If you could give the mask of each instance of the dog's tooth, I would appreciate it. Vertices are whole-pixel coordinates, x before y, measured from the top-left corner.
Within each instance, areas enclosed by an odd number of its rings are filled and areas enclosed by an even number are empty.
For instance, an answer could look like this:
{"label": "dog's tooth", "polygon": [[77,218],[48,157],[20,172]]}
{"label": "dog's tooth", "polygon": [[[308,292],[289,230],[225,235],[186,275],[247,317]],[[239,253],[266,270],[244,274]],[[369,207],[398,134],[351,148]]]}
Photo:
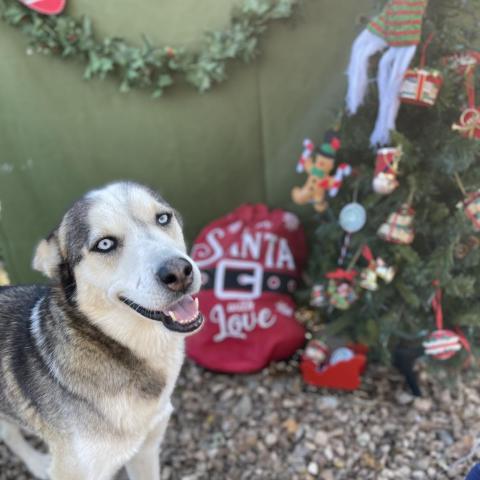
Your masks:
{"label": "dog's tooth", "polygon": [[173,311],[169,311],[168,314],[172,319],[173,321],[177,321],[176,318],[176,317]]}
{"label": "dog's tooth", "polygon": [[199,309],[199,302],[198,297],[194,299],[195,305],[197,312]]}

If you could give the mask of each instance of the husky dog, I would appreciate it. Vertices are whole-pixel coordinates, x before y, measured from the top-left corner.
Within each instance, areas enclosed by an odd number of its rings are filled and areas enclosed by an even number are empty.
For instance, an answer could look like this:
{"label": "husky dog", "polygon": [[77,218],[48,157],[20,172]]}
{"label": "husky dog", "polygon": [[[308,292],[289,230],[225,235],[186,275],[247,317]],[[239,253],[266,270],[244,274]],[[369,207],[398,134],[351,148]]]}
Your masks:
{"label": "husky dog", "polygon": [[[187,255],[180,217],[158,194],[148,188],[132,182],[118,182],[88,193],[68,210],[57,229],[38,245],[32,266],[52,279],[49,286],[13,286],[0,289],[0,439],[21,458],[36,478],[58,480],[108,480],[125,464],[130,480],[156,480],[160,478],[159,449],[172,409],[170,398],[184,358],[184,337],[200,328],[204,320],[192,296],[200,289],[200,270]],[[50,455],[39,453],[23,439],[19,427],[36,434],[48,444]]]}

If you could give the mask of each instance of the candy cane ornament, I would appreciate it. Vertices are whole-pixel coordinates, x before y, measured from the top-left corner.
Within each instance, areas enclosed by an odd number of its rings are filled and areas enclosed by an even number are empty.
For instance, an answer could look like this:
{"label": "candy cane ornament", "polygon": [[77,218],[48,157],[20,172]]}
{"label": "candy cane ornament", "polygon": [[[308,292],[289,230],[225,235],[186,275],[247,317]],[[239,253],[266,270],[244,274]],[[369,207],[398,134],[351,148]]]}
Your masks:
{"label": "candy cane ornament", "polygon": [[296,168],[297,173],[303,173],[305,170],[305,164],[308,159],[311,158],[314,150],[314,145],[313,141],[309,139],[305,139],[303,143],[304,150],[303,151]]}
{"label": "candy cane ornament", "polygon": [[352,174],[352,169],[350,165],[345,163],[341,163],[338,167],[331,183],[329,190],[329,196],[334,197],[337,195],[342,184],[344,179]]}

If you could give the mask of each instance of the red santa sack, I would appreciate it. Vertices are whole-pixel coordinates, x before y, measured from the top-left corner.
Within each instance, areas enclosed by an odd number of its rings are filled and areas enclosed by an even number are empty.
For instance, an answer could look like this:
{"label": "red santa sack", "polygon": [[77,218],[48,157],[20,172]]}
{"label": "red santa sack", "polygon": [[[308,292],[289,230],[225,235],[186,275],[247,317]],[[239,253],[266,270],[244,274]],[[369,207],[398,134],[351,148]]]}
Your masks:
{"label": "red santa sack", "polygon": [[269,212],[265,204],[251,205],[246,204],[207,226],[196,239],[192,251],[192,256],[202,271],[202,289],[198,295],[200,308],[205,317],[205,325],[199,333],[187,338],[187,354],[199,364],[209,369],[222,372],[242,373],[258,371],[273,361],[287,358],[304,344],[304,330],[294,317],[295,304],[291,296],[297,285],[302,268],[306,260],[306,246],[304,232],[297,217],[293,214],[278,209]]}

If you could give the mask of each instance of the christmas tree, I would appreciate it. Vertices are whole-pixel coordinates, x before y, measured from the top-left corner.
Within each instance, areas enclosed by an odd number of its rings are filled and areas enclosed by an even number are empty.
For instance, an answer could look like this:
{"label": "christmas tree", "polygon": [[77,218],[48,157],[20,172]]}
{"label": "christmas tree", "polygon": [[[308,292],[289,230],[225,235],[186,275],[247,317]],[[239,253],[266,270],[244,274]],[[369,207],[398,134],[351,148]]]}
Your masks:
{"label": "christmas tree", "polygon": [[[353,174],[344,181],[337,196],[329,200],[328,210],[314,216],[314,238],[308,274],[313,304],[319,307],[328,324],[327,333],[346,335],[371,347],[373,353],[385,361],[392,361],[392,352],[405,344],[422,348],[422,352],[432,353],[434,362],[453,357],[442,365],[454,362],[463,364],[480,328],[480,201],[476,193],[480,191],[480,111],[474,104],[474,85],[480,86],[480,68],[475,68],[480,57],[473,49],[478,44],[480,0],[436,0],[430,2],[424,13],[421,40],[409,68],[426,63],[421,73],[408,71],[401,89],[403,100],[389,145],[378,145],[374,149],[369,141],[379,106],[377,82],[369,82],[364,103],[354,115],[343,112],[337,125],[341,146],[336,153],[336,163],[350,163]],[[373,56],[369,63],[369,78],[376,76],[380,56]],[[361,226],[361,207],[350,203],[362,205],[366,212],[366,223],[358,232],[348,233]],[[431,333],[446,329],[453,339]],[[312,158],[317,154],[310,147],[303,155]],[[443,81],[436,101],[434,91],[439,85]]]}

